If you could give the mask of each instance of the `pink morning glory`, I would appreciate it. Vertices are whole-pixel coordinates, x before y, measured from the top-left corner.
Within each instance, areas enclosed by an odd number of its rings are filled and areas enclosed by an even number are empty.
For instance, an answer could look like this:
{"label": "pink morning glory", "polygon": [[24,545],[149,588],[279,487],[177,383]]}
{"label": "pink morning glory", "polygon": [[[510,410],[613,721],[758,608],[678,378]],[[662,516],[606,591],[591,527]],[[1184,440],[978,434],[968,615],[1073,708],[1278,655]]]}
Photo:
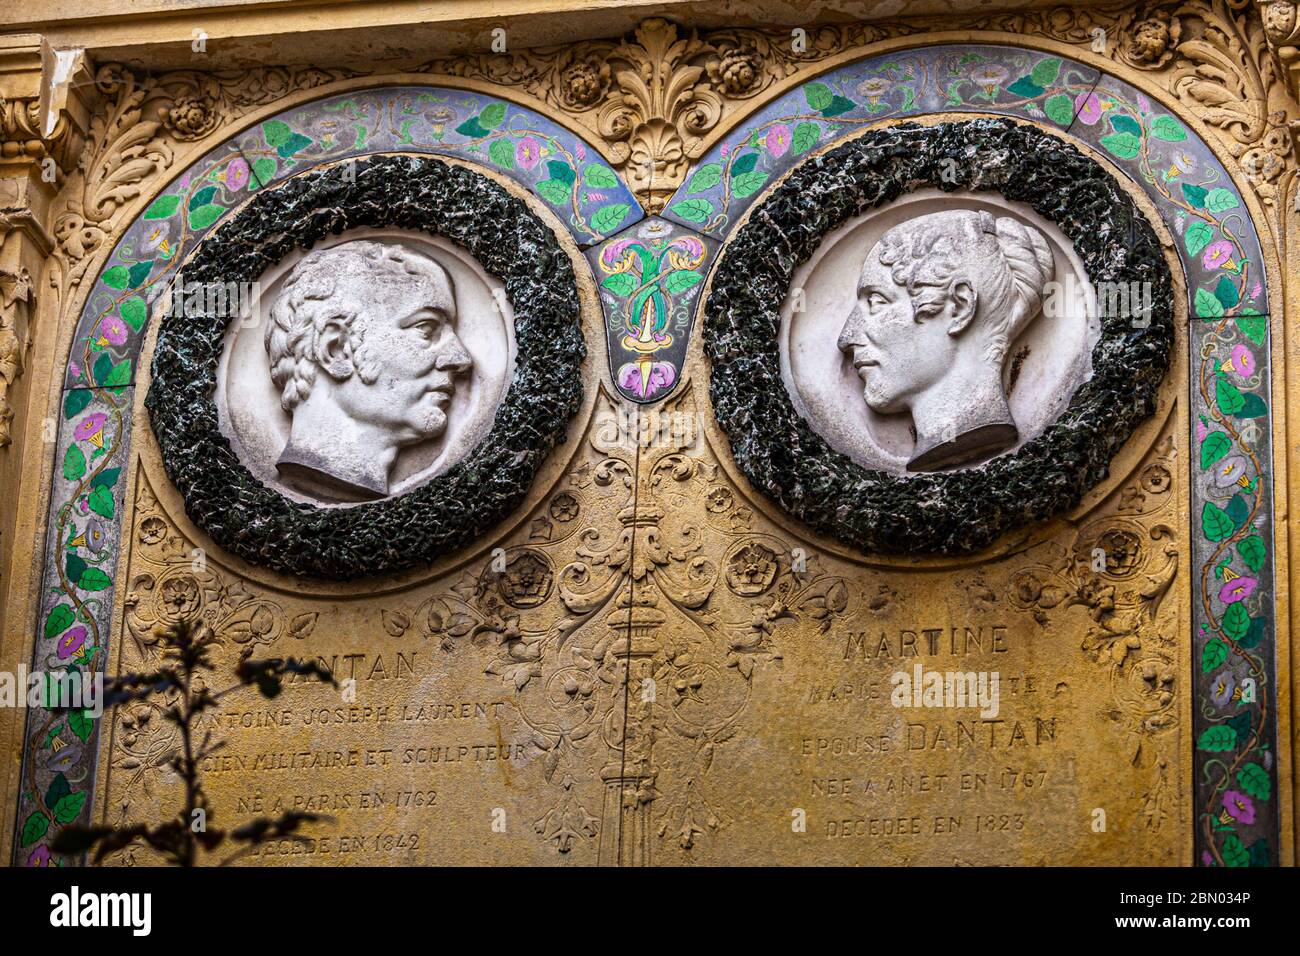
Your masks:
{"label": "pink morning glory", "polygon": [[79,650],[84,645],[87,635],[86,627],[78,625],[65,632],[59,639],[57,647],[57,655],[59,659],[66,660]]}
{"label": "pink morning glory", "polygon": [[1230,368],[1242,377],[1248,377],[1254,374],[1256,367],[1256,362],[1253,354],[1248,347],[1243,344],[1238,344],[1232,349],[1229,360]]}
{"label": "pink morning glory", "polygon": [[101,433],[108,416],[104,413],[92,413],[79,423],[74,433],[76,440],[81,441],[89,439]]}
{"label": "pink morning glory", "polygon": [[1089,126],[1094,125],[1099,121],[1102,115],[1102,109],[1100,99],[1096,93],[1079,94],[1076,99],[1075,104],[1078,120]]}
{"label": "pink morning glory", "polygon": [[1223,798],[1223,805],[1228,814],[1242,824],[1249,825],[1255,823],[1255,808],[1253,802],[1249,796],[1236,790],[1227,790]]}
{"label": "pink morning glory", "polygon": [[100,327],[101,334],[107,343],[116,346],[121,346],[127,341],[128,333],[127,327],[120,317],[113,315],[108,315],[101,320]]}
{"label": "pink morning glory", "polygon": [[1220,240],[1208,245],[1203,257],[1203,265],[1208,269],[1213,269],[1221,267],[1231,269],[1236,269],[1232,262],[1232,257],[1235,250],[1233,244],[1227,240]]}
{"label": "pink morning glory", "polygon": [[1223,604],[1230,604],[1241,601],[1250,596],[1257,586],[1256,578],[1244,577],[1237,577],[1223,585],[1218,596]]}
{"label": "pink morning glory", "polygon": [[770,154],[775,158],[779,158],[787,152],[791,142],[791,130],[787,124],[779,124],[768,131],[765,143]]}
{"label": "pink morning glory", "polygon": [[243,188],[248,183],[250,176],[249,164],[242,158],[232,160],[221,177],[230,191],[237,191]]}
{"label": "pink morning glory", "polygon": [[533,136],[524,136],[516,146],[516,162],[525,169],[533,169],[539,161],[541,156],[541,144]]}

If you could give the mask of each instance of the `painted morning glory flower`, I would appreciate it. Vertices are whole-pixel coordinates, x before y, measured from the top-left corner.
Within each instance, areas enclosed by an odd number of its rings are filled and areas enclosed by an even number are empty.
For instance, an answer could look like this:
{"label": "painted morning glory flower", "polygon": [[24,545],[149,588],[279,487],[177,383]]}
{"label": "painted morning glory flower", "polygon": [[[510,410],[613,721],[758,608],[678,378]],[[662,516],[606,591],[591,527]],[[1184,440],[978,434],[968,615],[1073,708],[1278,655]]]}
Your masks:
{"label": "painted morning glory flower", "polygon": [[1093,126],[1100,120],[1103,111],[1100,99],[1096,93],[1081,94],[1076,98],[1075,105],[1078,120],[1086,125]]}
{"label": "painted morning glory flower", "polygon": [[1256,362],[1253,354],[1247,346],[1239,343],[1232,350],[1227,364],[1231,370],[1244,378],[1252,376],[1256,369]]}
{"label": "painted morning glory flower", "polygon": [[1227,240],[1218,240],[1207,247],[1203,257],[1203,264],[1207,269],[1226,268],[1235,271],[1235,263],[1231,260],[1235,250],[1233,244]]}
{"label": "painted morning glory flower", "polygon": [[522,167],[530,170],[535,168],[541,157],[541,144],[533,136],[524,136],[516,146],[516,162]]}
{"label": "painted morning glory flower", "polygon": [[[1219,595],[1221,602],[1226,605],[1241,601],[1250,596],[1257,587],[1257,582],[1254,578],[1242,576],[1235,576],[1222,586]],[[1232,573],[1230,569],[1225,569],[1225,576]]]}
{"label": "painted morning glory flower", "polygon": [[102,445],[102,431],[108,416],[104,413],[97,412],[88,416],[79,423],[74,433],[74,437],[79,441],[89,440],[93,443]]}
{"label": "painted morning glory flower", "polygon": [[84,626],[79,625],[68,630],[59,638],[57,646],[57,655],[59,659],[66,660],[74,654],[84,645],[88,633]]}
{"label": "painted morning glory flower", "polygon": [[121,346],[127,341],[128,333],[127,327],[121,318],[115,315],[109,315],[101,319],[100,330],[103,341],[108,344],[115,346]]}
{"label": "painted morning glory flower", "polygon": [[1216,707],[1226,706],[1231,700],[1236,687],[1236,677],[1230,670],[1224,669],[1215,679],[1211,687],[1211,698]]}
{"label": "painted morning glory flower", "polygon": [[1249,796],[1236,790],[1227,790],[1223,798],[1223,804],[1228,815],[1245,825],[1252,825],[1255,821],[1255,806]]}
{"label": "painted morning glory flower", "polygon": [[250,171],[248,163],[242,158],[235,158],[229,164],[223,173],[218,176],[226,185],[231,192],[243,189],[247,184],[250,178]]}
{"label": "painted morning glory flower", "polygon": [[770,154],[775,158],[779,158],[788,151],[791,141],[791,131],[789,126],[785,124],[778,124],[769,131],[765,140],[765,144]]}
{"label": "painted morning glory flower", "polygon": [[1239,455],[1224,458],[1217,466],[1214,472],[1214,479],[1217,487],[1229,487],[1236,484],[1242,484],[1247,473],[1248,463],[1246,457]]}

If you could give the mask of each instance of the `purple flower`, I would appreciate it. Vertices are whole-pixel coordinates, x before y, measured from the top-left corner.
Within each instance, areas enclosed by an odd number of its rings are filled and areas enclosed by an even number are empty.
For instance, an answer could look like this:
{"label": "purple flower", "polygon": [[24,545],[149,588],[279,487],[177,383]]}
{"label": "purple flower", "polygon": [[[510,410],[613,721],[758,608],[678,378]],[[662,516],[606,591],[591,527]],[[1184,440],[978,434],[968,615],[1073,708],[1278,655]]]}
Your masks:
{"label": "purple flower", "polygon": [[52,866],[50,850],[44,843],[37,845],[28,856],[27,861],[28,867],[48,867]]}
{"label": "purple flower", "polygon": [[1219,240],[1212,243],[1207,247],[1203,256],[1203,264],[1206,269],[1224,268],[1235,271],[1236,267],[1232,259],[1236,247],[1228,240]]}
{"label": "purple flower", "polygon": [[625,364],[619,371],[619,383],[622,388],[635,394],[642,399],[647,398],[666,390],[672,386],[676,379],[676,370],[671,363],[643,361]]}
{"label": "purple flower", "polygon": [[1076,99],[1075,104],[1078,120],[1089,126],[1095,125],[1100,119],[1103,112],[1100,99],[1096,93],[1079,94]]}
{"label": "purple flower", "polygon": [[100,436],[108,416],[104,413],[97,412],[89,415],[79,423],[74,433],[75,439],[79,441],[93,440],[96,436]]}
{"label": "purple flower", "polygon": [[57,647],[57,655],[59,659],[66,660],[79,650],[84,644],[88,633],[84,626],[78,625],[65,632],[59,639]]}
{"label": "purple flower", "polygon": [[1219,595],[1220,601],[1225,605],[1235,603],[1243,600],[1250,596],[1257,587],[1257,582],[1254,578],[1242,576],[1236,576],[1221,587]]}
{"label": "purple flower", "polygon": [[1250,377],[1256,371],[1256,363],[1253,354],[1245,344],[1237,344],[1232,350],[1227,364],[1230,369],[1244,378]]}
{"label": "purple flower", "polygon": [[1137,104],[1141,113],[1145,114],[1151,112],[1151,106],[1149,101],[1143,94],[1138,94],[1137,99]]}
{"label": "purple flower", "polygon": [[235,158],[229,164],[223,173],[217,177],[226,183],[226,187],[233,192],[243,189],[247,184],[250,178],[249,164],[242,158]]}
{"label": "purple flower", "polygon": [[1239,822],[1245,825],[1252,825],[1255,821],[1255,808],[1253,802],[1249,796],[1238,791],[1228,789],[1223,796],[1223,805],[1228,814]]}
{"label": "purple flower", "polygon": [[769,130],[765,142],[768,151],[775,158],[780,158],[788,151],[791,141],[791,131],[789,126],[785,124],[778,124]]}
{"label": "purple flower", "polygon": [[517,143],[515,160],[521,167],[531,170],[537,165],[541,157],[541,145],[538,140],[531,136],[525,136]]}
{"label": "purple flower", "polygon": [[125,344],[128,336],[128,328],[121,318],[115,315],[104,316],[100,323],[100,330],[102,338],[108,345],[119,346]]}
{"label": "purple flower", "polygon": [[1204,418],[1199,418],[1196,424],[1196,437],[1198,442],[1204,441],[1208,434],[1208,428]]}

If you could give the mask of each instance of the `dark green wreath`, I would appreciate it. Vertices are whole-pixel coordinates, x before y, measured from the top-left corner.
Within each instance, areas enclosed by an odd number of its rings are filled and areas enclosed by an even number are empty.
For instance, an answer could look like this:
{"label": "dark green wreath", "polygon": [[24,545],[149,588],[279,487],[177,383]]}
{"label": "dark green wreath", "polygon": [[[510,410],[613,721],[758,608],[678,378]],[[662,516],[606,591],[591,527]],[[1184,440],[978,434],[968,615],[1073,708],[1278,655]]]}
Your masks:
{"label": "dark green wreath", "polygon": [[461,462],[407,494],[376,503],[322,508],[294,502],[262,484],[241,464],[220,429],[213,394],[228,316],[164,317],[159,332],[146,404],[168,475],[182,495],[188,516],[221,546],[250,562],[288,573],[338,579],[395,572],[428,562],[464,546],[519,506],[549,450],[564,439],[568,422],[580,404],[585,346],[579,323],[579,299],[571,262],[550,230],[520,201],[483,175],[433,159],[394,155],[356,161],[353,177],[337,166],[314,170],[263,192],[206,238],[184,270],[185,282],[253,282],[297,247],[307,249],[324,236],[360,227],[394,227],[422,230],[458,243],[504,285],[515,312],[516,363],[514,376],[487,437]]}
{"label": "dark green wreath", "polygon": [[[980,119],[924,127],[911,123],[873,131],[803,163],[759,205],[723,252],[704,311],[704,345],[712,364],[711,399],[738,466],[753,485],[806,525],[869,553],[964,554],[986,547],[1003,533],[1066,511],[1108,474],[1109,462],[1138,425],[1156,409],[1158,388],[1169,365],[1173,331],[1172,281],[1156,234],[1128,195],[1095,160],[1037,128],[1000,119]],[[796,267],[808,260],[827,233],[859,214],[925,186],[952,192],[984,189],[1027,204],[1060,227],[1072,241],[1092,282],[1150,282],[1153,302],[1148,328],[1138,328],[1125,316],[1103,317],[1101,337],[1093,350],[1093,377],[1079,388],[1061,418],[1018,450],[967,470],[902,477],[862,467],[829,446],[796,412],[781,377],[778,344],[781,305]]]}

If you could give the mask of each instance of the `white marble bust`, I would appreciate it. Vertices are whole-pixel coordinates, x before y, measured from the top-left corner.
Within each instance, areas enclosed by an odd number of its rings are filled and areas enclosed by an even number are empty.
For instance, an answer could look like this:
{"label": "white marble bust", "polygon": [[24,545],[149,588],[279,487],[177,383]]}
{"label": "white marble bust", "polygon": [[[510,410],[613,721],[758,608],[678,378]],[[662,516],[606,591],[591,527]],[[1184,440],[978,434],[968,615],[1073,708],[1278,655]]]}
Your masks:
{"label": "white marble bust", "polygon": [[862,379],[864,401],[873,411],[886,414],[911,413],[916,445],[907,465],[908,471],[931,471],[979,460],[1015,445],[1019,436],[1004,387],[1003,370],[1011,344],[1041,312],[1046,285],[1054,278],[1054,259],[1042,233],[1012,217],[996,217],[987,211],[949,210],[920,216],[890,228],[871,249],[861,267],[855,305],[844,324],[837,343]]}
{"label": "white marble bust", "polygon": [[265,338],[271,377],[283,407],[292,417],[290,436],[275,464],[282,479],[302,492],[336,500],[365,500],[388,496],[390,469],[401,447],[441,436],[447,427],[447,410],[460,376],[470,370],[473,361],[454,330],[457,314],[455,291],[447,271],[431,258],[397,245],[358,240],[311,252],[292,269],[273,304]]}

